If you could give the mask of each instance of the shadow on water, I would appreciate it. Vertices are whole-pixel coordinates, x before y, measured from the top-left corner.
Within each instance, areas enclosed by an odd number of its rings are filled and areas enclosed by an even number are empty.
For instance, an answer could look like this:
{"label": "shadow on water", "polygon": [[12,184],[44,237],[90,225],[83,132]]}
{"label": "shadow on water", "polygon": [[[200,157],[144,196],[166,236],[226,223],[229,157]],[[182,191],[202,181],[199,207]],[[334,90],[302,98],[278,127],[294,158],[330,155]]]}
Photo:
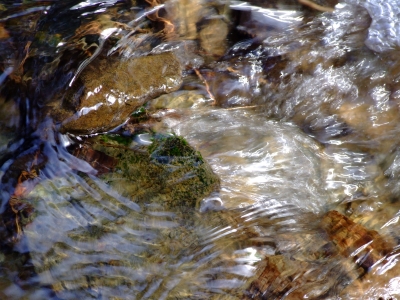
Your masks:
{"label": "shadow on water", "polygon": [[1,188],[0,251],[0,297],[14,299],[357,299],[392,299],[399,296],[398,235],[399,202],[398,103],[398,7],[395,1],[350,0],[342,1],[229,1],[147,1],[90,0],[86,1],[3,1],[0,5],[0,167]]}

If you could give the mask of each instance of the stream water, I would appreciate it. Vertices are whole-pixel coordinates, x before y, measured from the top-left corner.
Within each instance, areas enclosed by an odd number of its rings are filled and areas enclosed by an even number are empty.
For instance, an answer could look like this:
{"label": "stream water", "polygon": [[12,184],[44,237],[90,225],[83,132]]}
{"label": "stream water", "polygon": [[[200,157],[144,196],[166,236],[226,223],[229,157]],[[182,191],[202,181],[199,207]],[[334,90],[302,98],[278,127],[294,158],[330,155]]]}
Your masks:
{"label": "stream water", "polygon": [[[329,10],[322,12],[293,0],[259,1],[128,1],[112,0],[24,1],[7,1],[0,2],[0,188],[1,198],[0,247],[0,298],[9,299],[372,299],[400,299],[400,267],[398,263],[400,234],[400,154],[398,147],[400,140],[400,2],[396,0],[311,1]],[[175,136],[183,137],[196,151],[186,151],[178,161],[151,145]],[[132,97],[141,103],[137,111],[124,117],[122,104]],[[160,79],[148,70],[160,61],[147,62],[145,57],[157,57],[164,65]],[[110,107],[110,121],[104,114],[80,123],[79,119],[100,111],[102,107]],[[76,104],[80,98],[95,99],[107,89],[104,103]],[[80,82],[93,89],[86,94]],[[147,90],[138,96],[133,89]],[[182,74],[175,74],[178,63]]]}

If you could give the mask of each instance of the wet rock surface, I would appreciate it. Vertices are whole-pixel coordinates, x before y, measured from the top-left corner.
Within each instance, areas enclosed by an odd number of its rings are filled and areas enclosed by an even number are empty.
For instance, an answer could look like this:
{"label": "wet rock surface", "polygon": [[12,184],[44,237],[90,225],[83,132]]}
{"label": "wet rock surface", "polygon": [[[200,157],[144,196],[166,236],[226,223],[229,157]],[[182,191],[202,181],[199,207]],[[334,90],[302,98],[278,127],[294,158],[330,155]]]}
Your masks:
{"label": "wet rock surface", "polygon": [[[307,245],[294,255],[284,252],[278,255],[268,256],[257,265],[258,272],[245,294],[246,299],[269,299],[286,297],[284,299],[300,299],[307,298],[316,299],[328,297],[342,293],[343,288],[348,285],[362,286],[364,277],[369,276],[373,266],[385,266],[388,255],[393,253],[395,244],[393,238],[379,235],[376,231],[368,229],[334,210],[326,213],[319,225],[324,230],[312,238],[313,245]],[[308,243],[306,234],[300,234],[299,239],[305,238],[304,243]],[[324,271],[320,270],[321,265],[325,266]],[[318,281],[319,289],[314,288]],[[324,238],[324,233],[328,235],[328,239]],[[313,256],[313,259],[305,259]]]}
{"label": "wet rock surface", "polygon": [[108,131],[125,122],[133,112],[147,101],[160,95],[178,89],[182,81],[180,64],[171,52],[161,54],[145,56],[124,61],[102,60],[86,68],[65,98],[60,108],[55,107],[52,111],[53,118],[62,123],[60,131],[84,134]]}
{"label": "wet rock surface", "polygon": [[[115,166],[115,173],[105,174],[103,179],[112,185],[114,176],[117,179],[116,184],[120,185],[123,181],[119,178],[121,173],[126,179],[126,184],[120,192],[127,195],[135,195],[139,203],[143,201],[149,204],[155,199],[159,199],[159,204],[164,206],[168,209],[178,207],[192,209],[199,206],[199,201],[214,191],[218,190],[219,184],[219,179],[214,173],[209,165],[202,157],[200,152],[195,151],[182,137],[161,135],[154,136],[152,144],[148,148],[147,153],[128,149],[118,148],[113,148],[113,145],[102,144],[94,147],[114,158],[118,159],[118,163]],[[118,191],[120,188],[116,185],[114,188]]]}
{"label": "wet rock surface", "polygon": [[[397,6],[393,1],[345,0],[330,13],[319,13],[336,5],[334,0],[293,0],[233,2],[217,1],[87,1],[83,4],[42,2],[0,5],[0,85],[0,139],[2,198],[0,271],[8,280],[0,294],[48,300],[55,294],[66,299],[86,298],[195,299],[359,299],[361,293],[370,299],[390,299],[399,295],[398,238],[399,185],[398,130],[398,76],[397,23],[379,16],[396,16]],[[78,135],[105,132],[121,125],[114,133],[88,137]],[[190,147],[185,140],[169,133],[176,131],[203,153]],[[13,130],[21,134],[13,141],[8,134]],[[27,295],[30,286],[37,294]]]}
{"label": "wet rock surface", "polygon": [[[105,295],[119,295],[118,289],[122,286],[142,282],[144,289],[151,289],[151,284],[159,280],[157,264],[164,264],[186,250],[188,246],[196,244],[199,237],[190,233],[200,201],[218,188],[219,180],[199,153],[192,148],[184,139],[170,135],[157,135],[153,137],[153,143],[149,146],[129,147],[136,143],[130,138],[113,135],[105,135],[86,140],[86,144],[73,150],[74,154],[85,160],[96,168],[101,165],[99,177],[73,174],[49,180],[46,176],[47,172],[45,167],[38,175],[40,179],[29,193],[21,194],[19,198],[25,203],[29,203],[35,212],[24,225],[23,236],[15,243],[17,247],[29,246],[33,264],[41,282],[51,282],[52,289],[62,296],[81,295],[86,298],[89,294],[84,276],[90,276],[90,282],[100,287]],[[57,225],[49,229],[44,237],[41,233],[41,227],[50,220]],[[90,256],[80,262],[74,260],[80,251]],[[143,272],[155,277],[145,279],[147,275],[130,277],[135,272]],[[136,289],[127,293],[138,296],[142,293]],[[80,270],[78,276],[71,274],[70,268]],[[101,279],[103,273],[115,274],[108,278]],[[49,271],[56,277],[50,280]],[[140,241],[135,239],[135,235],[141,236]]]}

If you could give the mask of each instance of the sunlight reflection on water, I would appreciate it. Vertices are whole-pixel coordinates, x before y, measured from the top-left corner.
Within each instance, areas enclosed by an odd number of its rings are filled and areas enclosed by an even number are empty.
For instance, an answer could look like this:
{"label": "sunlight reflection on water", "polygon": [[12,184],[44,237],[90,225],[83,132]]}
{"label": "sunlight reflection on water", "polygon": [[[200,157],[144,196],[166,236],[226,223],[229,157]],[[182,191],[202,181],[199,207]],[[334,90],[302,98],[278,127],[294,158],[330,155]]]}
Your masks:
{"label": "sunlight reflection on water", "polygon": [[[274,272],[264,274],[267,292],[278,297],[288,297],[358,299],[362,294],[366,299],[391,298],[400,295],[398,258],[400,177],[399,149],[399,74],[398,55],[400,27],[398,1],[345,0],[330,14],[321,14],[308,24],[303,24],[300,11],[269,10],[235,0],[229,7],[237,13],[251,12],[251,17],[235,20],[240,24],[239,33],[247,38],[233,45],[226,55],[208,65],[212,55],[202,57],[197,44],[207,45],[197,34],[212,19],[223,20],[219,25],[226,29],[228,15],[218,15],[216,8],[191,11],[197,22],[180,23],[182,40],[157,41],[156,48],[147,48],[153,41],[148,31],[132,41],[133,34],[113,26],[99,31],[99,47],[69,75],[62,79],[72,80],[100,53],[104,44],[123,31],[126,35],[113,45],[107,55],[120,53],[125,58],[174,51],[185,68],[185,76],[198,75],[197,81],[187,84],[188,90],[199,89],[199,101],[190,106],[185,88],[174,95],[181,96],[185,106],[174,111],[179,117],[162,117],[166,131],[182,135],[201,153],[221,179],[221,186],[204,199],[200,207],[179,205],[172,210],[163,204],[164,193],[152,193],[148,186],[134,186],[133,179],[116,172],[98,177],[90,164],[72,155],[66,148],[75,144],[70,137],[56,133],[51,120],[36,120],[37,115],[23,115],[26,125],[32,125],[32,136],[14,140],[10,134],[20,123],[19,115],[10,113],[23,107],[29,112],[33,108],[27,96],[17,98],[14,109],[1,97],[1,108],[13,115],[10,120],[4,113],[0,121],[1,195],[3,208],[8,202],[16,182],[12,168],[16,159],[39,151],[48,161],[31,181],[19,182],[20,198],[36,208],[12,251],[27,254],[37,274],[29,284],[38,288],[49,286],[63,299],[89,298],[188,299],[241,299],[253,276],[265,266]],[[121,2],[87,0],[66,9],[83,18],[101,16]],[[5,286],[0,292],[10,297],[37,299],[47,298],[38,292],[26,292],[10,279],[14,274],[0,257]],[[172,11],[179,1],[168,1],[147,10],[135,7],[125,11],[125,25],[134,26],[166,7]],[[0,85],[8,82],[21,62],[4,49],[0,49],[1,58],[9,57],[1,66]],[[15,10],[0,20],[0,25],[30,14],[50,11],[48,7],[37,6],[21,11]],[[58,47],[38,51],[42,56],[35,63],[49,64],[51,51],[63,51],[72,45],[57,37],[53,36]],[[143,145],[152,144],[152,134],[145,133],[132,138],[131,142]],[[371,246],[378,237],[390,245],[381,252]],[[194,177],[189,171],[176,181],[184,182]],[[26,72],[22,80],[41,80]],[[18,166],[30,169],[35,158]],[[84,114],[97,108],[97,104],[78,113]],[[253,109],[231,106],[254,105]],[[144,39],[146,47],[137,50]],[[198,86],[211,83],[211,89]],[[210,107],[211,102],[224,108]],[[321,218],[333,224],[320,223]],[[35,91],[41,97],[39,85]],[[116,99],[108,97],[110,105]],[[214,94],[219,99],[208,99]]]}
{"label": "sunlight reflection on water", "polygon": [[214,168],[215,172],[222,178],[221,197],[228,207],[235,207],[253,204],[268,199],[275,199],[288,201],[301,208],[319,213],[329,201],[329,197],[324,190],[320,166],[321,155],[319,146],[306,136],[291,125],[272,121],[267,121],[261,116],[245,111],[226,111],[214,110],[214,111],[198,114],[174,128],[176,133],[183,136],[201,151]]}

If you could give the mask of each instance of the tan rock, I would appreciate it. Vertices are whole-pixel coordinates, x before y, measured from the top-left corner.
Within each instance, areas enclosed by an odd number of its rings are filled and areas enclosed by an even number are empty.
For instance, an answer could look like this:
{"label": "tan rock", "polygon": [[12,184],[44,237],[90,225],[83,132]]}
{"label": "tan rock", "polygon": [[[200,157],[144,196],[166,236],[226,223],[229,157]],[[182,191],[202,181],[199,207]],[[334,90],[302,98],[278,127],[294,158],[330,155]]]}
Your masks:
{"label": "tan rock", "polygon": [[391,151],[395,145],[394,141],[398,140],[396,130],[400,119],[399,110],[395,103],[388,103],[379,107],[378,106],[365,103],[359,103],[355,104],[350,102],[344,102],[336,112],[341,119],[345,121],[348,126],[353,129],[355,134],[351,135],[346,138],[351,140],[355,136],[366,144],[367,148],[363,150],[375,149],[383,153],[387,153]]}
{"label": "tan rock", "polygon": [[189,40],[197,39],[197,28],[196,23],[200,21],[204,12],[204,4],[202,0],[182,0],[178,1],[168,1],[166,4],[166,9],[172,26],[166,28],[166,34],[170,39],[174,37],[178,37]]}
{"label": "tan rock", "polygon": [[207,54],[219,57],[223,55],[227,48],[227,40],[226,40],[228,33],[229,29],[227,23],[222,19],[213,19],[199,32],[199,36],[201,47],[205,50]]}

